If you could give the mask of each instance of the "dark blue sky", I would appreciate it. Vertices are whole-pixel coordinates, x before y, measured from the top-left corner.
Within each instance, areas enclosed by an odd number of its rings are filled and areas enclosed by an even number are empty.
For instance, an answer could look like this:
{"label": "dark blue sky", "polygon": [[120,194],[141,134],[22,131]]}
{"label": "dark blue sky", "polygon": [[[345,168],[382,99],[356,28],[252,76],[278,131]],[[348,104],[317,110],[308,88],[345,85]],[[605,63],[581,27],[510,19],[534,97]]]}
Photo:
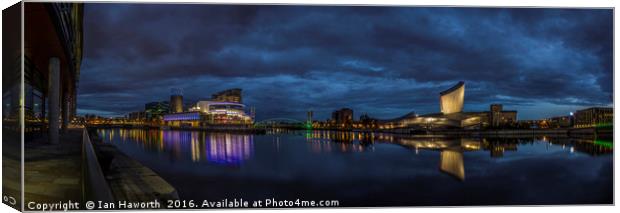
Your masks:
{"label": "dark blue sky", "polygon": [[78,96],[78,113],[92,113],[108,116],[124,115],[129,112],[142,110],[146,102],[167,100],[173,87],[182,88],[187,102],[210,98],[211,93],[230,88],[242,88],[245,103],[256,108],[258,120],[275,117],[303,118],[310,108],[319,119],[327,118],[333,110],[343,107],[353,108],[356,118],[363,112],[379,118],[397,117],[412,111],[423,113],[439,112],[439,92],[462,80],[466,82],[465,111],[487,110],[490,103],[502,103],[506,109],[519,111],[518,119],[530,119],[561,115],[588,106],[611,106],[613,94],[613,11],[608,9],[539,9],[376,7],[260,6],[113,4],[92,4],[85,5],[84,36],[84,54]]}

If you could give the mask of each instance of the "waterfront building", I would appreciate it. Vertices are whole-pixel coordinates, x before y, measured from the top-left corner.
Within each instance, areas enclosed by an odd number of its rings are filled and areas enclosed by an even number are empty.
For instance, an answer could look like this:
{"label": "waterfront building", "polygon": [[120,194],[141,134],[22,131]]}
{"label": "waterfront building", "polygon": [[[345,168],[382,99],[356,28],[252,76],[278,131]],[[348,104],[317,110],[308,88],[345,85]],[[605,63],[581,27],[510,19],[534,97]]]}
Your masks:
{"label": "waterfront building", "polygon": [[161,119],[163,115],[168,113],[170,110],[169,102],[167,101],[162,101],[160,102],[152,102],[145,104],[145,111],[147,119],[152,120],[157,120]]}
{"label": "waterfront building", "polygon": [[216,124],[237,123],[251,123],[252,119],[251,116],[247,115],[245,111],[246,106],[244,104],[231,102],[207,101],[199,101],[196,106],[192,108],[192,111],[198,111],[203,113],[209,116],[211,121]]}
{"label": "waterfront building", "polygon": [[[2,86],[3,100],[3,128],[9,130],[14,128],[19,129],[20,111],[23,110],[24,116],[26,141],[47,131],[50,143],[59,143],[59,130],[68,128],[70,122],[76,114],[76,96],[82,58],[82,43],[83,3],[42,3],[30,2],[23,4],[23,15],[21,4],[16,4],[3,11],[3,30],[8,33],[3,35],[3,82]],[[23,103],[20,97],[23,85]],[[22,38],[24,43],[22,51]],[[22,67],[24,72],[22,77]]]}
{"label": "waterfront building", "polygon": [[575,122],[574,126],[578,128],[595,127],[613,125],[613,107],[592,107],[586,109],[578,110],[575,114]]}
{"label": "waterfront building", "polygon": [[172,113],[180,113],[184,111],[183,108],[183,96],[180,94],[174,94],[170,96],[169,108],[169,112]]}
{"label": "waterfront building", "polygon": [[[242,104],[215,102],[207,103],[208,101],[200,101],[199,104],[206,107],[202,107],[198,110],[188,112],[174,113],[164,115],[164,122],[169,126],[187,126],[196,127],[214,125],[250,125],[253,123],[253,119],[242,111]],[[196,107],[191,109],[198,109]]]}
{"label": "waterfront building", "polygon": [[236,101],[241,100],[241,89],[232,89],[213,94],[213,99],[209,100],[198,101],[194,106],[190,108],[188,112],[172,113],[164,116],[164,122],[171,126],[187,125],[195,127],[199,126],[218,125],[249,125],[253,123],[253,111],[248,115],[245,111],[246,107],[245,105]]}
{"label": "waterfront building", "polygon": [[465,86],[464,82],[461,81],[452,87],[440,93],[440,107],[441,113],[445,114],[458,113],[462,111],[464,102]]}
{"label": "waterfront building", "polygon": [[488,114],[488,118],[489,124],[492,127],[500,127],[514,124],[516,121],[517,111],[504,111],[503,109],[503,105],[501,104],[491,104],[490,106],[490,110]]}
{"label": "waterfront building", "polygon": [[463,112],[465,88],[465,84],[461,81],[447,90],[439,93],[440,99],[440,106],[441,112],[421,115],[412,112],[398,118],[391,119],[387,120],[375,119],[379,129],[427,129],[425,130],[452,128],[477,129],[487,126],[491,123],[496,127],[508,125],[513,125],[517,119],[517,111],[504,111],[502,105],[498,104],[491,105],[490,111],[474,112]]}
{"label": "waterfront building", "polygon": [[203,121],[208,120],[202,113],[198,112],[183,112],[179,113],[167,114],[163,116],[164,123],[165,121],[168,126],[183,127],[197,127],[201,126]]}
{"label": "waterfront building", "polygon": [[377,120],[370,117],[368,114],[364,113],[364,114],[360,116],[359,121],[356,125],[355,123],[354,126],[355,128],[368,129],[373,129],[377,128]]}
{"label": "waterfront building", "polygon": [[242,103],[241,89],[237,88],[233,88],[235,89],[230,89],[218,92],[218,93],[213,94],[211,99],[212,101],[225,102]]}
{"label": "waterfront building", "polygon": [[540,129],[549,128],[549,121],[548,123],[547,119],[541,119],[539,120],[518,120],[516,123],[516,127],[522,129],[535,129],[542,128]]}
{"label": "waterfront building", "polygon": [[132,121],[143,121],[147,118],[146,113],[147,112],[142,111],[138,111],[136,112],[132,112],[127,115],[127,119],[131,120]]}
{"label": "waterfront building", "polygon": [[341,128],[346,128],[350,127],[353,123],[353,110],[349,108],[343,108],[333,112],[331,117],[332,123],[336,125],[336,127]]}
{"label": "waterfront building", "polygon": [[568,116],[561,116],[553,117],[546,119],[548,121],[550,129],[551,128],[568,128],[573,127],[574,120],[574,116],[566,115]]}

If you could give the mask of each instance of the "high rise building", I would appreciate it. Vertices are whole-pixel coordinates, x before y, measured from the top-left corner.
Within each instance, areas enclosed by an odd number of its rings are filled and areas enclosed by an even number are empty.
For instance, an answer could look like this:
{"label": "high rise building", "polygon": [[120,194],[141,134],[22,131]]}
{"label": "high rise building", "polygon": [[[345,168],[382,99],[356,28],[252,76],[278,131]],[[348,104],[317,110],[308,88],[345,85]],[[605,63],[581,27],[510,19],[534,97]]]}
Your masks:
{"label": "high rise building", "polygon": [[310,125],[313,121],[313,111],[309,110],[307,113],[307,123],[310,123]]}
{"label": "high rise building", "polygon": [[180,113],[184,111],[183,98],[182,90],[178,88],[172,88],[169,105],[169,112],[172,113]]}
{"label": "high rise building", "polygon": [[170,98],[170,108],[169,106],[170,113],[179,113],[183,112],[183,96],[181,95],[171,95]]}
{"label": "high rise building", "polygon": [[349,108],[342,108],[342,109],[332,112],[332,120],[340,127],[346,127],[350,126],[353,122],[353,110]]}

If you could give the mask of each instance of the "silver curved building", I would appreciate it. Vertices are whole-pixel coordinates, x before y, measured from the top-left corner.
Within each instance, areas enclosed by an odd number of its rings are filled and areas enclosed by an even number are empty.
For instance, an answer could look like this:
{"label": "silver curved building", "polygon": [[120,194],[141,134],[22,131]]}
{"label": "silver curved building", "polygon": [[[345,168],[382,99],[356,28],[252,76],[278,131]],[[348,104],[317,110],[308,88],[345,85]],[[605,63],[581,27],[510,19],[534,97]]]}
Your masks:
{"label": "silver curved building", "polygon": [[461,81],[452,87],[447,90],[440,92],[440,107],[441,113],[446,114],[450,114],[455,113],[462,112],[464,102],[465,86],[463,81]]}

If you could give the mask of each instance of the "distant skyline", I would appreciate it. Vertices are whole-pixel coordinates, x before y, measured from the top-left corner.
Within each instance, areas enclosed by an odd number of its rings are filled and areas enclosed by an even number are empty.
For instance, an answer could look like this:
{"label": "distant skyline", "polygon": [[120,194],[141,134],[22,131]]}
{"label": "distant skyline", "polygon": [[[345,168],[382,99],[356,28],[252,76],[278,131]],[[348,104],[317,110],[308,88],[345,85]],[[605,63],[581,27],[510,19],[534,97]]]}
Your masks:
{"label": "distant skyline", "polygon": [[468,8],[295,6],[181,4],[177,5],[86,3],[84,18],[84,54],[78,90],[78,113],[117,116],[144,109],[144,103],[168,100],[171,88],[183,88],[186,102],[210,98],[211,94],[228,88],[242,88],[244,104],[256,108],[257,120],[278,117],[304,119],[308,110],[313,110],[316,119],[327,119],[332,111],[345,107],[353,109],[356,120],[363,112],[377,118],[395,118],[414,111],[420,114],[439,112],[439,93],[460,81],[466,81],[465,111],[484,111],[493,103],[503,104],[505,110],[518,110],[518,119],[533,119],[565,115],[572,111],[592,106],[611,106],[613,101],[613,9]]}

